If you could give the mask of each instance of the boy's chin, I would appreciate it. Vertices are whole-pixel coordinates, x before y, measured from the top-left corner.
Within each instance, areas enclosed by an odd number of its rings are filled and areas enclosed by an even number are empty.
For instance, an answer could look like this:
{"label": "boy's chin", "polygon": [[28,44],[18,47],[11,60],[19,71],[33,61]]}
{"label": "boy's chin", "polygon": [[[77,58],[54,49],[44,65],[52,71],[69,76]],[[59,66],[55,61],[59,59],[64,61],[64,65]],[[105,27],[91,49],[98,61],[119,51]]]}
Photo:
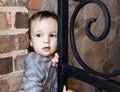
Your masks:
{"label": "boy's chin", "polygon": [[39,54],[46,57],[52,56],[51,55],[53,54],[47,53],[43,54]]}

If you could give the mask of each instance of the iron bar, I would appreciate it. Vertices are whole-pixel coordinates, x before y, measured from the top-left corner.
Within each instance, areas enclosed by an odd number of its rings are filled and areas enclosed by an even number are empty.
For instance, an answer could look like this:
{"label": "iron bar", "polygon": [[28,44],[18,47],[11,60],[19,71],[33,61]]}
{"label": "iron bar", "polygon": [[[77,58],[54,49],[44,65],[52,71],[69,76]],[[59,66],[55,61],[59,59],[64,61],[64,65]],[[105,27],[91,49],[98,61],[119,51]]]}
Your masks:
{"label": "iron bar", "polygon": [[67,85],[66,82],[67,84],[67,79],[64,75],[62,70],[63,70],[62,64],[65,63],[69,62],[68,61],[68,0],[58,0],[58,52],[59,56],[58,71],[58,92],[62,92],[63,86],[63,85]]}
{"label": "iron bar", "polygon": [[104,90],[108,92],[120,92],[120,82],[115,81],[110,79],[104,78],[100,76],[93,75],[86,71],[81,69],[79,69],[70,65],[66,64],[64,64],[64,70],[63,70],[66,75],[66,76],[71,77],[73,77],[89,84],[94,86],[99,89]]}

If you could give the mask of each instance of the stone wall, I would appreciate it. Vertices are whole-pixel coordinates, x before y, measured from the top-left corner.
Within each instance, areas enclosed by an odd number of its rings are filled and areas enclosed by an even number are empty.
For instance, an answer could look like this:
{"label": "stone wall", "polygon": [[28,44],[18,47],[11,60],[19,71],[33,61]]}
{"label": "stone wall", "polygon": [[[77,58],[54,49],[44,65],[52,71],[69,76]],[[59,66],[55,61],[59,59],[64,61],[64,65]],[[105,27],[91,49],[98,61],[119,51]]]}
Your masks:
{"label": "stone wall", "polygon": [[[28,50],[29,41],[27,31],[28,31],[27,24],[28,18],[34,13],[41,10],[48,10],[53,11],[57,13],[57,0],[0,0],[0,91],[3,92],[16,92],[20,90],[21,82],[22,75],[24,66],[23,65],[24,58],[27,53],[28,53],[27,48]],[[98,7],[94,4],[89,4],[82,8],[79,13],[76,20],[75,25],[75,36],[77,48],[81,57],[85,62],[86,64],[95,70],[102,73],[107,73],[111,72],[115,69],[119,69],[120,63],[120,53],[119,55],[120,49],[120,14],[119,9],[120,11],[120,5],[119,7],[120,1],[118,0],[100,0],[106,5],[109,10],[110,13],[111,23],[110,31],[108,35],[103,41],[97,42],[92,41],[86,36],[85,29],[86,20],[90,18],[90,17],[94,17],[97,18],[97,22],[92,25],[92,31],[95,35],[99,35],[103,29],[104,27],[104,18],[102,13]],[[77,92],[94,92],[95,88],[87,84],[77,80],[73,78],[69,78],[69,87]],[[69,61],[75,66],[81,68],[81,67],[77,62],[72,53],[70,45],[69,46],[70,50],[69,51]],[[69,0],[69,21],[72,13],[75,7],[78,3],[71,0]],[[119,76],[113,79],[120,80]]]}
{"label": "stone wall", "polygon": [[[120,11],[120,5],[119,7],[120,1],[118,0],[101,0],[106,6],[108,8],[110,15],[111,20],[110,31],[106,38],[104,40],[97,42],[95,42],[89,39],[86,34],[85,31],[85,25],[87,20],[91,18],[97,18],[96,22],[93,23],[91,27],[92,32],[95,36],[99,36],[103,31],[104,27],[104,17],[101,10],[100,9],[96,4],[88,4],[80,10],[78,15],[77,16],[75,24],[75,30],[74,28],[75,34],[76,46],[79,54],[84,62],[90,67],[95,70],[102,73],[107,74],[105,73],[110,73],[114,70],[116,69],[120,69],[120,53],[119,55],[120,49],[120,14],[119,9]],[[71,85],[72,83],[73,85],[71,86],[69,86],[73,89],[80,89],[81,92],[95,92],[95,91],[94,87],[87,84],[88,83],[79,82],[79,81],[72,78],[70,80]],[[79,64],[77,62],[75,58],[72,53],[71,48],[69,51],[70,55],[69,57],[72,64],[76,66],[81,68]],[[70,3],[70,4],[72,8],[70,8],[70,15],[74,8],[74,3]],[[119,81],[120,79],[118,75],[117,77],[113,78]],[[80,86],[76,86],[76,84],[77,84]],[[74,84],[75,86],[73,86]],[[79,92],[78,90],[77,92]]]}

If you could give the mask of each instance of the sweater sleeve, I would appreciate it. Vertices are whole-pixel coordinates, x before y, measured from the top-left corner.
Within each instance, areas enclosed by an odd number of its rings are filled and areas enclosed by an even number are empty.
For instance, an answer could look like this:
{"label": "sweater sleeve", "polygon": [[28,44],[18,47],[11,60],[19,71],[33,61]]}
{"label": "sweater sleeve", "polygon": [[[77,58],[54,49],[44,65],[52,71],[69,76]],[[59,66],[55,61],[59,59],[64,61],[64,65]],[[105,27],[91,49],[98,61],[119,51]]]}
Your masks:
{"label": "sweater sleeve", "polygon": [[32,52],[31,54],[30,52],[30,55],[29,53],[25,60],[25,69],[23,75],[22,90],[23,88],[24,92],[43,92],[42,89],[43,91],[43,87],[44,77],[45,79],[44,71],[39,69],[38,71],[36,64],[34,63],[37,62],[40,58],[38,55],[34,57]]}

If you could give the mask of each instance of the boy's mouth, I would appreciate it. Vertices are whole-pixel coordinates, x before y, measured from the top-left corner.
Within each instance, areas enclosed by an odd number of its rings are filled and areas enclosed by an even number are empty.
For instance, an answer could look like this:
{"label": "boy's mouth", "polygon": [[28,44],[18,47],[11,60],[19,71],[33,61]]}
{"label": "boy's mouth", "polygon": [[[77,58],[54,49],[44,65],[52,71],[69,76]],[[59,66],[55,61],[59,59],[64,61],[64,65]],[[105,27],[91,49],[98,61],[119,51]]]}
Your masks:
{"label": "boy's mouth", "polygon": [[50,47],[44,47],[43,50],[45,51],[49,51],[50,49]]}

